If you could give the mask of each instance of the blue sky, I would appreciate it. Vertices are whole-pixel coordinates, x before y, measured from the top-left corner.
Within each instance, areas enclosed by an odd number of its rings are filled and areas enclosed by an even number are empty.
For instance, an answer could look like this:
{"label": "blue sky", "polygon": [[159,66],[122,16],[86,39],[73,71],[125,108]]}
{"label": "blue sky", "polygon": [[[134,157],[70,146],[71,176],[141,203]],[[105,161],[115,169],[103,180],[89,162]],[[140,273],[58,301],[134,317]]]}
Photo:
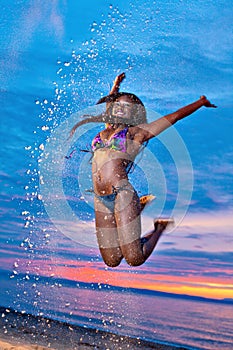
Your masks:
{"label": "blue sky", "polygon": [[[40,246],[44,240],[36,234],[41,228],[41,222],[47,214],[38,198],[38,158],[41,144],[46,145],[46,138],[54,127],[69,119],[73,113],[95,104],[99,97],[107,93],[115,75],[125,70],[127,78],[122,85],[122,89],[134,92],[143,100],[147,108],[162,114],[170,112],[198,98],[202,94],[206,94],[219,108],[215,110],[203,109],[177,125],[176,130],[184,144],[179,160],[183,160],[183,155],[188,153],[193,167],[178,167],[183,186],[193,175],[193,188],[190,203],[181,203],[185,209],[185,217],[170,235],[165,235],[157,253],[170,257],[174,254],[185,257],[187,253],[193,257],[193,267],[201,259],[219,256],[222,263],[222,270],[228,273],[233,244],[232,237],[232,193],[232,104],[232,1],[113,1],[109,3],[102,0],[81,2],[73,1],[55,1],[3,2],[1,17],[1,62],[0,71],[1,89],[0,93],[2,154],[1,169],[1,223],[2,266],[10,271],[14,258],[9,259],[9,250],[15,249],[22,262],[26,257],[17,246],[30,234],[23,228],[25,221],[24,210],[34,214],[29,220],[33,233],[33,245]],[[169,139],[173,135],[168,133],[163,138],[150,142],[145,161],[152,155],[159,167],[159,180],[166,179],[166,186],[161,188],[160,183],[155,181],[155,192],[165,199],[165,210],[169,213],[177,198],[177,168],[166,149]],[[158,211],[159,198],[145,213],[143,221],[146,228],[150,225],[154,216]],[[76,243],[75,248],[78,255],[84,250],[87,258],[98,255],[98,251],[90,251]],[[216,275],[216,283],[227,283],[218,280],[218,269],[211,271],[212,278]],[[57,237],[51,235],[50,246],[56,245]],[[89,221],[85,227],[93,231],[93,221]],[[58,239],[67,241],[62,231]],[[75,165],[71,163],[71,175],[74,175]],[[69,224],[65,219],[64,225],[72,231]],[[135,184],[140,188],[140,183],[136,176]],[[154,178],[145,173],[152,183]],[[147,264],[153,266],[153,258]]]}

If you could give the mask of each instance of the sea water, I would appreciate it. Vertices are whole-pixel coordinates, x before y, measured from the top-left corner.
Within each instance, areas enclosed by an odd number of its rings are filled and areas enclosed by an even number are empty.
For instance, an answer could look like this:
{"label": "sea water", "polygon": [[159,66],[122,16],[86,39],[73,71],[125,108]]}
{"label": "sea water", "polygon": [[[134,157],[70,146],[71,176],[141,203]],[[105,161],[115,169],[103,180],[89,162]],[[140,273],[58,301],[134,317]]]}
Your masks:
{"label": "sea water", "polygon": [[[16,287],[14,278],[8,286],[8,295],[2,297],[1,304],[8,307],[12,307],[21,311],[47,317],[74,325],[97,329],[152,341],[185,346],[192,349],[227,350],[232,349],[233,339],[233,305],[215,302],[206,302],[169,297],[163,297],[132,292],[128,289],[120,291],[100,286],[94,289],[87,285],[81,286],[75,282],[61,283],[55,280],[47,279],[38,280],[35,288],[35,280],[29,280],[24,283],[17,283]],[[17,294],[22,296],[17,299]]]}
{"label": "sea water", "polygon": [[[229,6],[223,6],[217,2],[192,1],[188,6],[183,2],[153,2],[153,6],[148,2],[137,2],[124,17],[115,10],[100,25],[107,30],[96,28],[100,34],[96,37],[92,31],[92,40],[76,47],[76,53],[67,58],[67,52],[72,52],[68,42],[71,32],[63,42],[63,51],[55,51],[53,36],[46,46],[41,45],[45,36],[37,40],[32,33],[40,34],[43,23],[32,21],[35,25],[30,26],[30,18],[28,8],[21,12],[28,14],[28,18],[16,16],[21,22],[28,24],[24,31],[18,31],[18,41],[15,29],[19,27],[17,23],[4,26],[15,31],[2,36],[7,48],[2,45],[7,83],[1,87],[1,114],[5,118],[1,130],[3,165],[1,172],[4,195],[6,199],[1,208],[3,215],[1,219],[1,231],[5,240],[17,246],[21,243],[21,221],[18,216],[20,211],[16,198],[26,197],[22,186],[28,187],[28,180],[24,175],[30,171],[32,179],[31,184],[35,183],[34,169],[35,149],[47,138],[41,132],[47,132],[49,119],[53,126],[74,112],[94,103],[103,93],[107,93],[117,70],[116,62],[120,62],[129,77],[126,87],[140,93],[149,107],[167,113],[195,98],[201,93],[208,93],[215,103],[220,105],[218,117],[208,124],[208,136],[205,128],[191,126],[191,142],[187,143],[192,155],[192,162],[197,166],[195,171],[203,174],[203,182],[196,189],[194,194],[200,211],[206,208],[226,210],[230,205],[225,192],[229,193],[231,177],[219,175],[219,169],[207,192],[203,192],[206,182],[203,164],[209,165],[209,169],[213,169],[213,153],[217,167],[224,160],[224,169],[231,169],[226,159],[231,159],[230,137],[226,130],[230,130],[230,117],[224,118],[224,107],[231,106],[231,53],[229,41],[232,25]],[[40,278],[36,281],[27,275],[22,282],[0,271],[0,305],[82,326],[90,327],[151,340],[184,345],[198,349],[233,349],[233,306],[225,304],[200,302],[173,298],[165,298],[133,293],[129,291],[120,292],[101,288],[92,289],[51,281],[46,281]],[[33,101],[38,99],[44,109],[48,106],[42,123],[36,117],[40,112],[34,108]],[[3,267],[7,262],[12,269],[11,255],[17,256],[17,252],[11,248],[7,253]],[[223,190],[214,197],[211,189],[216,187],[216,178],[218,182],[217,190]],[[30,151],[30,170],[28,166],[29,159],[25,159],[24,148]],[[54,61],[59,57],[58,67],[50,65],[55,55]],[[56,111],[52,110],[53,101],[60,102]],[[203,147],[205,158],[201,158],[200,143]],[[27,192],[37,193],[32,185]],[[56,98],[52,94],[54,79]],[[38,16],[45,19],[47,28],[48,16]],[[207,141],[208,137],[213,137],[214,143]],[[110,40],[109,33],[116,33]],[[219,123],[221,119],[221,133],[219,133]],[[3,247],[0,254],[5,254]],[[52,102],[48,103],[51,94]],[[27,209],[23,204],[23,212]],[[18,10],[11,13],[19,14]],[[28,44],[31,37],[32,45]]]}

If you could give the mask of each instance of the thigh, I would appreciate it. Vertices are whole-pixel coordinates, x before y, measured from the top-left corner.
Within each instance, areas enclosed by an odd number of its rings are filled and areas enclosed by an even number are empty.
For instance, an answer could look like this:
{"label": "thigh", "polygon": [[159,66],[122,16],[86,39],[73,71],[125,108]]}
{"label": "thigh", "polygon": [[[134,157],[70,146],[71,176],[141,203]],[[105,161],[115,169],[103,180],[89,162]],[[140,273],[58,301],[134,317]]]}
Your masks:
{"label": "thigh", "polygon": [[105,263],[110,267],[114,267],[119,265],[123,257],[119,242],[118,235],[114,213],[102,203],[102,201],[95,197],[95,205],[96,227],[96,231],[97,239],[101,255]]}
{"label": "thigh", "polygon": [[126,189],[119,191],[116,198],[115,211],[115,218],[117,225],[119,241],[121,246],[131,243],[138,240],[140,241],[141,231],[141,220],[140,213],[141,209],[140,202],[139,198],[137,194],[134,190],[130,188],[131,189]]}
{"label": "thigh", "polygon": [[136,192],[124,191],[119,192],[116,202],[116,207],[123,210],[115,210],[115,216],[117,224],[118,229],[118,233],[121,250],[124,257],[129,265],[137,266],[142,264],[145,260],[143,254],[141,242],[141,231],[140,202]]}
{"label": "thigh", "polygon": [[96,231],[98,243],[100,248],[114,248],[119,247],[119,243],[118,234],[115,218],[114,212],[104,205],[102,201],[97,197],[94,198],[95,213]]}

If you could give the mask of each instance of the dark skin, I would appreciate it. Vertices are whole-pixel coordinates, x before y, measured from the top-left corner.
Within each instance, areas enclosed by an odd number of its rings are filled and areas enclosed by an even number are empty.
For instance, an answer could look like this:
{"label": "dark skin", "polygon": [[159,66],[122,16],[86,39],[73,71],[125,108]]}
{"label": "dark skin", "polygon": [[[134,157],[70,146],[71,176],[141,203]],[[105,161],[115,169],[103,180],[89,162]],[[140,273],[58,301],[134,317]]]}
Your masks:
{"label": "dark skin", "polygon": [[[135,159],[143,143],[158,135],[170,126],[174,124],[178,121],[185,118],[202,107],[217,108],[205,96],[201,96],[198,100],[176,111],[150,123],[129,127],[127,135],[127,153],[108,148],[100,148],[94,152],[92,167],[92,173],[94,189],[95,194],[100,196],[104,196],[112,194],[114,188],[120,188],[116,196],[114,209],[109,208],[96,196],[94,200],[95,206],[96,228],[97,238],[101,254],[104,261],[108,266],[114,267],[119,265],[123,258],[132,266],[138,266],[144,263],[152,253],[165,228],[173,221],[168,219],[159,219],[154,222],[154,230],[141,239],[141,221],[140,214],[142,209],[140,203],[138,195],[129,182],[126,170],[127,164]],[[123,95],[118,99],[113,107],[112,114],[118,118],[122,117],[130,119],[133,106],[132,102],[128,97]],[[125,128],[126,124],[112,124],[100,133],[102,141],[108,140],[116,133]]]}

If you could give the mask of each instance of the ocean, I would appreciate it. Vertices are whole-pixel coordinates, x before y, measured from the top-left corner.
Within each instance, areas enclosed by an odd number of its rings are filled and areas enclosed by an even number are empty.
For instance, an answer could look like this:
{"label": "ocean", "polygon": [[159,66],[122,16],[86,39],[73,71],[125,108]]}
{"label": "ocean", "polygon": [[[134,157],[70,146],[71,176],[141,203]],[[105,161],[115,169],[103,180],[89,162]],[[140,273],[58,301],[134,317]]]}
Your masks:
{"label": "ocean", "polygon": [[[231,350],[233,342],[233,305],[221,302],[190,300],[174,297],[164,297],[128,289],[116,289],[106,285],[99,285],[84,284],[63,279],[43,278],[37,276],[23,275],[8,280],[6,274],[1,287],[6,287],[6,280],[8,287],[6,295],[2,296],[1,305],[15,309],[21,312],[50,318],[74,325],[102,330],[128,336],[156,342],[178,346],[183,346],[191,349],[226,350]],[[2,278],[5,273],[1,273]]]}
{"label": "ocean", "polygon": [[[123,288],[129,275],[127,267],[117,268],[115,288],[104,284],[103,265],[88,270],[89,264],[97,259],[90,246],[82,250],[77,234],[86,237],[83,231],[86,222],[94,217],[93,206],[80,193],[78,186],[90,189],[90,173],[86,176],[88,162],[74,163],[84,155],[77,151],[67,165],[60,179],[62,197],[54,197],[56,205],[60,204],[60,212],[53,208],[56,215],[61,216],[64,208],[72,208],[71,215],[62,221],[66,237],[72,234],[73,240],[63,243],[63,232],[44,225],[49,215],[41,202],[39,160],[51,132],[77,113],[95,104],[97,100],[108,93],[115,76],[123,71],[127,74],[121,90],[132,91],[142,99],[147,109],[164,115],[190,103],[204,94],[219,107],[215,110],[204,108],[177,126],[178,144],[167,134],[162,141],[150,141],[133,176],[137,190],[143,195],[146,187],[158,197],[146,213],[150,224],[163,209],[166,215],[171,213],[175,206],[188,219],[171,234],[164,237],[158,249],[143,266],[136,270],[134,282],[142,288],[167,291],[169,287],[176,289],[175,293],[212,293],[215,298],[233,297],[232,278],[233,245],[232,234],[233,200],[232,173],[232,107],[233,76],[232,67],[232,0],[187,1],[113,0],[111,6],[105,1],[47,1],[31,0],[30,2],[18,1],[2,1],[0,48],[1,59],[0,72],[1,157],[0,180],[1,191],[0,206],[0,306],[47,317],[80,326],[96,328],[153,341],[176,344],[195,349],[229,350],[233,348],[233,306],[229,303],[211,302],[145,293],[140,289],[137,293],[131,289]],[[75,146],[86,149],[90,146],[91,138],[89,133],[83,133]],[[85,222],[78,229],[69,224],[75,215]],[[155,261],[158,252],[163,257]],[[60,144],[65,147],[64,137]],[[96,124],[90,132],[95,132]]]}

